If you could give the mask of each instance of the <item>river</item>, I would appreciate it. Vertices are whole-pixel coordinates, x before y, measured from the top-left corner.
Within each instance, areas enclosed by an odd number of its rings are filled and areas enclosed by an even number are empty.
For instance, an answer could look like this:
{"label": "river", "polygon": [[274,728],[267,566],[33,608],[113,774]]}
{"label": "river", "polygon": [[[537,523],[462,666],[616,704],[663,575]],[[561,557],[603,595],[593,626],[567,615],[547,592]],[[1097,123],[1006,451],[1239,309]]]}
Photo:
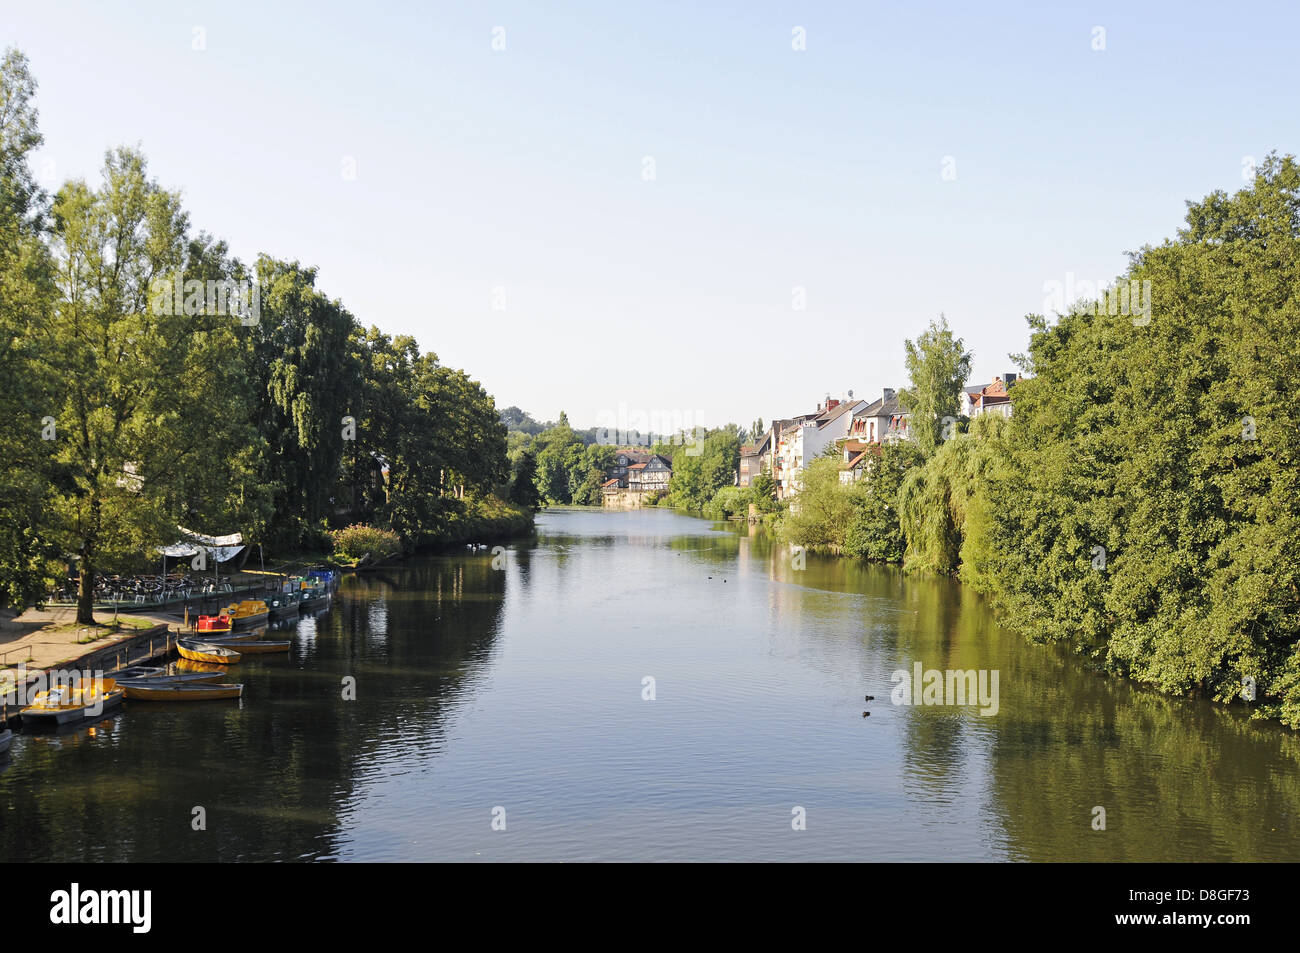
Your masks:
{"label": "river", "polygon": [[[332,609],[289,630],[293,654],[242,662],[230,674],[246,688],[242,701],[162,706],[130,702],[113,717],[55,734],[21,734],[0,766],[0,861],[393,861],[813,860],[1300,861],[1300,736],[1206,701],[1170,698],[1097,673],[1084,662],[1001,630],[981,597],[952,581],[905,577],[895,568],[793,553],[742,526],[717,524],[667,511],[550,510],[539,515],[536,538],[491,550],[419,558],[391,570],[344,578]],[[997,673],[997,705],[894,704],[892,674],[921,668]]]}

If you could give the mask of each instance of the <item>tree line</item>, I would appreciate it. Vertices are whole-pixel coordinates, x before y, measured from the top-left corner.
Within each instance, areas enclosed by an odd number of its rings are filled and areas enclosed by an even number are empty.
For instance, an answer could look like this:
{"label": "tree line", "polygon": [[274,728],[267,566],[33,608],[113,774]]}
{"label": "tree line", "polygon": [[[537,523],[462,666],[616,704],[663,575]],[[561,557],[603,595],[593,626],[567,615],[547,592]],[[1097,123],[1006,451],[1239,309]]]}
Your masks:
{"label": "tree line", "polygon": [[328,549],[328,523],[362,517],[397,531],[410,547],[447,540],[458,523],[480,529],[531,523],[531,514],[493,499],[507,490],[506,432],[492,398],[464,372],[447,368],[410,337],[365,328],[343,305],[318,290],[316,269],[265,254],[247,264],[230,255],[226,243],[192,227],[179,195],[153,180],[140,150],[120,147],[106,154],[99,185],[69,180],[51,196],[34,180],[30,156],[42,143],[35,100],[36,84],[23,54],[10,48],[0,64],[0,413],[0,446],[10,463],[0,478],[0,601],[17,606],[39,600],[70,563],[79,572],[79,622],[90,623],[96,569],[141,564],[158,544],[175,541],[178,526],[216,534],[234,531],[280,551]]}
{"label": "tree line", "polygon": [[965,349],[937,325],[908,349],[913,391],[904,395],[919,440],[882,448],[863,483],[841,486],[835,460],[812,464],[796,512],[782,517],[781,531],[789,541],[902,564],[907,570],[953,574],[989,595],[1004,625],[1035,641],[1063,644],[1114,672],[1167,692],[1251,705],[1253,714],[1300,728],[1300,261],[1300,168],[1292,157],[1272,156],[1259,167],[1251,185],[1232,195],[1218,191],[1188,205],[1185,225],[1175,237],[1133,253],[1118,286],[1149,287],[1149,309],[1117,308],[1113,294],[1077,302],[1056,320],[1031,314],[1028,351],[1017,358],[1026,376],[1012,390],[1012,418],[980,417],[943,431],[942,418],[955,415]]}

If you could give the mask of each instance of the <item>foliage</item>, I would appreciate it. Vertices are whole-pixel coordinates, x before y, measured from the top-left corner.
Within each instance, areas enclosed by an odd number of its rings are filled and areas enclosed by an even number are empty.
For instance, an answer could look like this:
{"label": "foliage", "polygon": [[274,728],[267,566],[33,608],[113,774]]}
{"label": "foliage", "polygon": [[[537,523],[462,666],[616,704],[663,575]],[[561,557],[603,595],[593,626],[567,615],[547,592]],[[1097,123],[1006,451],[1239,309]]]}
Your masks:
{"label": "foliage", "polygon": [[401,538],[393,531],[363,524],[354,524],[344,528],[331,531],[330,535],[333,545],[333,551],[336,556],[349,561],[356,561],[368,554],[372,562],[399,554],[403,550]]}
{"label": "foliage", "polygon": [[1300,372],[1300,169],[1292,158],[1268,157],[1251,187],[1231,196],[1217,192],[1189,206],[1186,226],[1175,239],[1135,252],[1123,281],[1151,281],[1147,314],[1111,314],[1109,308],[1076,307],[1054,325],[1032,317],[1028,365],[1034,376],[1016,386],[1015,412],[1007,435],[1008,473],[991,485],[991,543],[1001,554],[995,593],[1007,624],[1035,639],[1064,643],[1101,659],[1107,668],[1172,692],[1201,691],[1226,702],[1240,697],[1244,679],[1255,679],[1262,713],[1300,727],[1300,403],[1295,399]]}
{"label": "foliage", "polygon": [[871,455],[861,482],[861,492],[856,498],[857,506],[845,536],[844,554],[879,561],[898,562],[902,560],[906,543],[900,520],[899,495],[901,487],[909,472],[921,464],[919,449],[911,441],[894,441],[883,445],[875,445],[868,451]]}
{"label": "foliage", "polygon": [[916,341],[905,341],[905,363],[911,386],[899,392],[899,401],[910,411],[909,426],[914,440],[927,458],[944,437],[945,418],[956,421],[961,391],[970,373],[971,354],[965,351],[963,341],[953,336],[942,314]]}

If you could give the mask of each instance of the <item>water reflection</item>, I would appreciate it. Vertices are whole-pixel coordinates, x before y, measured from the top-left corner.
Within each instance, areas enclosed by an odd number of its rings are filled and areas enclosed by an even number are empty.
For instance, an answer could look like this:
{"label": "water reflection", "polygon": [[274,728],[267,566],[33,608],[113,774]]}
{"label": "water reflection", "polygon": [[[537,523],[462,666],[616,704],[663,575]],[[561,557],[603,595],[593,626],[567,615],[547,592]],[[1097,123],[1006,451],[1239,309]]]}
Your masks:
{"label": "water reflection", "polygon": [[[1295,819],[1300,801],[1300,746],[1296,734],[1204,702],[1166,698],[1096,674],[1079,661],[1001,631],[981,597],[948,580],[910,578],[889,567],[796,554],[746,525],[713,524],[666,511],[542,513],[537,536],[498,551],[459,551],[347,577],[329,609],[293,623],[289,657],[250,657],[230,671],[246,688],[242,702],[154,706],[128,701],[122,713],[61,735],[17,737],[8,763],[0,760],[0,860],[429,860],[777,859],[782,860],[1300,860]],[[999,671],[999,711],[987,718],[973,707],[891,705],[892,673],[918,662],[926,668]],[[507,831],[493,831],[490,813],[500,806],[509,817]],[[795,805],[807,810],[807,831],[790,829]],[[1107,830],[1091,827],[1095,806],[1106,807]],[[207,830],[191,827],[196,805],[206,809]]]}

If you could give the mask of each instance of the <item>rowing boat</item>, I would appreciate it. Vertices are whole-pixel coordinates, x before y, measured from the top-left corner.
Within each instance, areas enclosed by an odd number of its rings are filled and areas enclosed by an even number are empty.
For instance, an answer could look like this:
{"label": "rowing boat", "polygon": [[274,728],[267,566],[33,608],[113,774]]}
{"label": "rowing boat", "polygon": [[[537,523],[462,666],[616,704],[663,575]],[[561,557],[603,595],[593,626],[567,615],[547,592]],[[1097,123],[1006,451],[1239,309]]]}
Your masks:
{"label": "rowing boat", "polygon": [[239,632],[210,636],[201,633],[194,636],[195,639],[215,644],[223,645],[233,643],[241,643],[258,639],[264,630],[254,630],[250,631]]}
{"label": "rowing boat", "polygon": [[228,647],[208,642],[186,639],[178,639],[176,643],[177,650],[182,657],[191,661],[204,662],[225,665],[237,663],[241,657],[240,653]]}
{"label": "rowing boat", "polygon": [[119,678],[118,683],[124,688],[129,685],[136,686],[151,686],[155,687],[178,686],[213,683],[222,681],[229,674],[223,666],[211,671],[188,672],[169,675],[165,675],[129,679]]}
{"label": "rowing boat", "polygon": [[25,723],[41,723],[63,725],[89,717],[95,717],[120,704],[123,698],[123,689],[119,687],[114,679],[104,678],[75,682],[71,684],[38,693],[30,706],[22,709],[20,713]]}
{"label": "rowing boat", "polygon": [[123,689],[127,698],[140,701],[191,701],[229,699],[237,699],[242,697],[242,684],[207,684],[161,685],[142,683],[127,684]]}
{"label": "rowing boat", "polygon": [[161,667],[139,666],[129,666],[112,673],[111,677],[119,681],[130,679],[149,678],[160,676],[166,674],[166,669]]}
{"label": "rowing boat", "polygon": [[[244,641],[231,644],[238,652],[245,655],[252,654],[266,654],[284,652],[289,652],[292,642],[287,640],[283,641],[259,640]],[[226,643],[214,643],[221,645]]]}

